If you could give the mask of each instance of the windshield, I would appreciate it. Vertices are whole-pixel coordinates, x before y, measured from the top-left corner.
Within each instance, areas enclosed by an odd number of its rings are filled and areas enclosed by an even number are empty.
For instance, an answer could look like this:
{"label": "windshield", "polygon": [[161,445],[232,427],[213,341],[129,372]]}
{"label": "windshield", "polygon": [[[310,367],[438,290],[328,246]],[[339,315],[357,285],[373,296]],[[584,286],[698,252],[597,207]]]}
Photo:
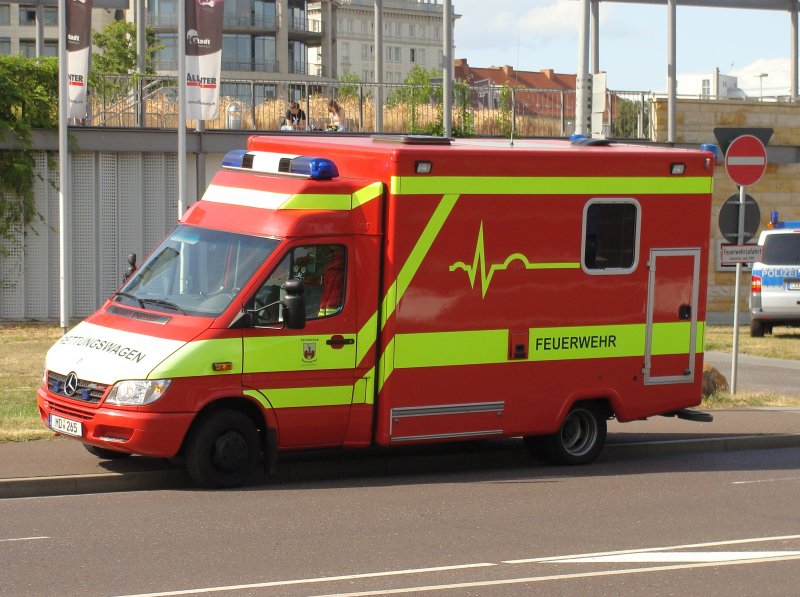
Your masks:
{"label": "windshield", "polygon": [[278,240],[183,225],[178,225],[115,296],[113,300],[160,311],[204,317],[215,317],[221,314],[278,244]]}
{"label": "windshield", "polygon": [[763,251],[763,263],[766,265],[800,265],[800,233],[793,233],[791,234],[774,234],[768,235],[765,239]]}

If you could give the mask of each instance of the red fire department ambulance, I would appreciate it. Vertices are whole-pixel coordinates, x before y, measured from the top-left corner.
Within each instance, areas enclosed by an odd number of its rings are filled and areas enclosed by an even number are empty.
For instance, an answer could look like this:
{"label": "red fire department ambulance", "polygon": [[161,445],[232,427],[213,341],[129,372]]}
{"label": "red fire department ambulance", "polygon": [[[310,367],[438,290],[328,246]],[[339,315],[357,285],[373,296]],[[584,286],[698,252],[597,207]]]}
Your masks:
{"label": "red fire department ambulance", "polygon": [[182,454],[195,481],[208,486],[235,486],[246,481],[262,458],[270,468],[281,451],[329,447],[384,446],[522,436],[533,453],[553,463],[576,464],[592,461],[604,446],[608,418],[626,421],[662,414],[686,414],[685,408],[700,404],[713,152],[551,140],[452,140],[425,137],[251,136],[245,149],[230,152],[204,195],[138,269],[100,309],[58,341],[48,353],[38,404],[43,421],[58,433],[76,438],[98,457],[113,458],[133,453],[166,458]]}

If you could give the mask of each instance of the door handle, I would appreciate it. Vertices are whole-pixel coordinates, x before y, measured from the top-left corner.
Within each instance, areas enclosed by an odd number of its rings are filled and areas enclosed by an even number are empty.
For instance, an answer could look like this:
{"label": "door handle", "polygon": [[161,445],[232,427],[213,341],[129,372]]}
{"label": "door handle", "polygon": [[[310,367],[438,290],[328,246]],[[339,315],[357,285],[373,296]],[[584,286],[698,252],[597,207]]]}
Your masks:
{"label": "door handle", "polygon": [[355,339],[351,338],[345,338],[341,335],[336,334],[326,341],[326,344],[330,346],[335,349],[338,349],[346,345],[350,345],[355,344]]}

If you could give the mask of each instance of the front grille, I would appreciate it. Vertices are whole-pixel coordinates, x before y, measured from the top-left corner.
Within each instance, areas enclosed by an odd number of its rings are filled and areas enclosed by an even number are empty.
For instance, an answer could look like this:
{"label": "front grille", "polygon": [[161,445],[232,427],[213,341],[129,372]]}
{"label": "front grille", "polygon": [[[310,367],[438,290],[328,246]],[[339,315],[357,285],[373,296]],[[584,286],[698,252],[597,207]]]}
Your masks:
{"label": "front grille", "polygon": [[67,396],[65,389],[67,375],[62,374],[51,371],[48,371],[47,387],[50,392],[56,395],[69,399],[92,404],[98,404],[108,389],[108,385],[98,383],[80,379],[78,381],[78,388],[72,396]]}
{"label": "front grille", "polygon": [[85,410],[77,405],[74,406],[50,400],[46,400],[46,406],[48,411],[54,414],[75,420],[88,421],[92,420],[94,417],[94,413]]}

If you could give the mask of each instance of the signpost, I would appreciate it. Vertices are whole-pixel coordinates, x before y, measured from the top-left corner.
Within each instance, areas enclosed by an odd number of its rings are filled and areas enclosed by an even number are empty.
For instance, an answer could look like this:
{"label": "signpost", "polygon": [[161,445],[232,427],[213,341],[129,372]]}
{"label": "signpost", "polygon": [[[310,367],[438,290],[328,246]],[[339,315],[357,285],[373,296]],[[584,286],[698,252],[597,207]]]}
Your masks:
{"label": "signpost", "polygon": [[[731,179],[739,186],[738,219],[736,242],[739,246],[744,245],[746,235],[745,228],[747,205],[746,187],[754,184],[760,180],[766,169],[767,161],[766,150],[761,140],[754,135],[744,134],[735,138],[730,144],[725,155],[725,164],[726,170]],[[731,394],[736,394],[739,324],[738,317],[740,294],[740,284],[742,265],[742,261],[737,261],[735,280],[733,342],[731,376]],[[758,220],[756,219],[756,225],[750,237],[756,233]],[[726,239],[731,240],[730,236],[723,230]],[[722,228],[722,209],[720,215],[720,224]],[[726,203],[736,197],[732,196]],[[757,205],[753,198],[753,204]]]}

